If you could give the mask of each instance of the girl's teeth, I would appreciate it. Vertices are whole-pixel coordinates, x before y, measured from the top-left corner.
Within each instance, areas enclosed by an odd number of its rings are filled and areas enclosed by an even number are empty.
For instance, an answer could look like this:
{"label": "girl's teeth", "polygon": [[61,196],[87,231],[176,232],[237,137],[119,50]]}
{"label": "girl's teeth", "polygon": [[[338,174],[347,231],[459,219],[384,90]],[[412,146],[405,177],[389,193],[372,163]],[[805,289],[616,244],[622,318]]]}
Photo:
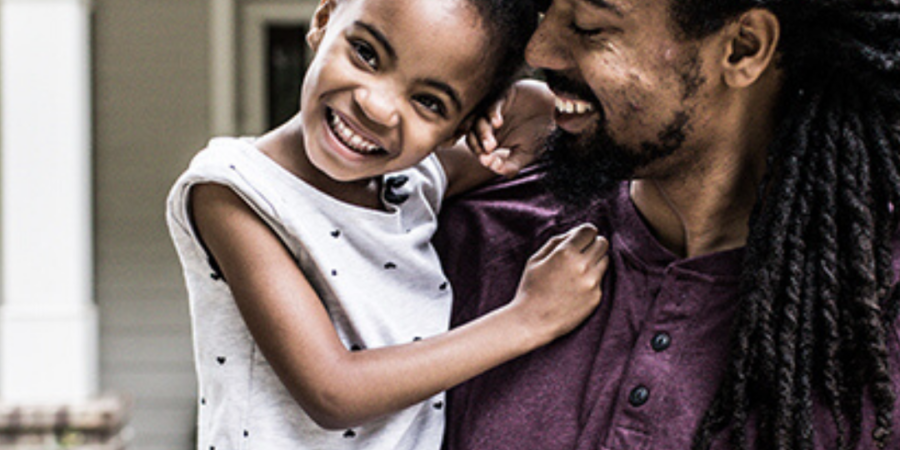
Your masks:
{"label": "girl's teeth", "polygon": [[375,144],[360,136],[353,132],[336,114],[332,113],[331,124],[337,135],[344,144],[357,151],[363,153],[371,153],[376,151],[380,148]]}

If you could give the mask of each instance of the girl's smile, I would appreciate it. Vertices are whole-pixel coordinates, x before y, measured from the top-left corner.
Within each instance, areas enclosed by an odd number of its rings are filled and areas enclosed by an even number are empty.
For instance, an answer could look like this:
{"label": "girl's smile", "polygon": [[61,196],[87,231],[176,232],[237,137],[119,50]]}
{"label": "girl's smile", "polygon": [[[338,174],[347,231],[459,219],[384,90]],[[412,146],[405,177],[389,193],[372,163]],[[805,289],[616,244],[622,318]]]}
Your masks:
{"label": "girl's smile", "polygon": [[357,131],[355,126],[342,117],[332,109],[326,108],[326,118],[334,137],[350,151],[360,155],[367,156],[385,155],[389,152],[375,139],[365,137],[366,131]]}
{"label": "girl's smile", "polygon": [[304,148],[295,150],[292,158],[306,160],[292,166],[302,168],[300,177],[326,191],[331,181],[341,183],[362,181],[413,166],[442,144],[458,137],[464,119],[485,94],[490,71],[483,60],[490,47],[479,12],[465,0],[441,2],[441,8],[433,8],[433,3],[413,0],[332,0],[317,15],[309,39],[316,54],[304,81],[301,103]]}

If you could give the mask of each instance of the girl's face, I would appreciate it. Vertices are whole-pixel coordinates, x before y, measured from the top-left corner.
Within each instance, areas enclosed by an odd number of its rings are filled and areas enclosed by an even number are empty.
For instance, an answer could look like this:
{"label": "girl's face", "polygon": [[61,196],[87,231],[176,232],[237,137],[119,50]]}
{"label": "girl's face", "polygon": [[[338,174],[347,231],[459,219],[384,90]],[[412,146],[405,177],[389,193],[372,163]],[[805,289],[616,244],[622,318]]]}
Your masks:
{"label": "girl's face", "polygon": [[478,12],[464,0],[322,0],[309,36],[309,43],[317,53],[307,73],[302,90],[301,111],[307,156],[316,168],[337,181],[357,181],[410,167],[425,157],[436,147],[458,136],[462,121],[486,93],[490,66],[489,43]]}

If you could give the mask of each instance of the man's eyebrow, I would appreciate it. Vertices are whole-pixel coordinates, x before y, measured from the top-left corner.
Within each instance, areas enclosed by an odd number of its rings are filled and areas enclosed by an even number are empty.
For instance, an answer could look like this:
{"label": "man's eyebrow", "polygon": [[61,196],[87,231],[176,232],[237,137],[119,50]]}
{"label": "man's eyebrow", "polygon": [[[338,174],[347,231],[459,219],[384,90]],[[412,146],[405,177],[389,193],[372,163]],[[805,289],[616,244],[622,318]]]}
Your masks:
{"label": "man's eyebrow", "polygon": [[431,87],[441,91],[447,95],[454,104],[454,105],[458,111],[462,111],[462,104],[458,94],[457,94],[456,90],[446,83],[438,80],[428,78],[420,80],[420,82]]}
{"label": "man's eyebrow", "polygon": [[361,21],[355,21],[354,24],[364,29],[370,33],[379,43],[384,48],[388,55],[392,59],[396,59],[396,53],[393,47],[383,33],[376,28],[371,25]]}
{"label": "man's eyebrow", "polygon": [[589,3],[595,7],[607,10],[619,17],[624,17],[624,15],[620,9],[614,5],[610,3],[605,0],[585,0]]}

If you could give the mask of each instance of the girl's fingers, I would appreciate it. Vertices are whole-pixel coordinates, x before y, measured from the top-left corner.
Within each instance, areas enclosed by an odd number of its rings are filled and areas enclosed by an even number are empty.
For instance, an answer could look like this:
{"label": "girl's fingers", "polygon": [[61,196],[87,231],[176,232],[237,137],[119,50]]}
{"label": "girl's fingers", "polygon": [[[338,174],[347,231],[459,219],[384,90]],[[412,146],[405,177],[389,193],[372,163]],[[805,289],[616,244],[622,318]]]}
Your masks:
{"label": "girl's fingers", "polygon": [[499,148],[488,154],[483,154],[479,155],[480,163],[499,175],[507,177],[512,177],[519,173],[523,166],[522,162],[516,159],[510,150],[505,148]]}
{"label": "girl's fingers", "polygon": [[478,118],[466,134],[466,143],[473,152],[477,154],[481,154],[490,153],[493,149],[493,147],[487,147],[490,145],[496,146],[496,139],[495,139],[487,118]]}
{"label": "girl's fingers", "polygon": [[502,110],[506,102],[502,100],[495,103],[491,109],[488,114],[490,123],[494,130],[500,129],[504,123]]}
{"label": "girl's fingers", "polygon": [[568,232],[567,240],[569,244],[581,253],[583,253],[588,250],[590,246],[594,243],[597,236],[598,231],[595,226],[589,223],[585,223],[574,228]]}
{"label": "girl's fingers", "polygon": [[496,173],[503,175],[507,175],[507,161],[510,155],[509,149],[500,148],[495,150],[490,154],[493,159],[490,168]]}
{"label": "girl's fingers", "polygon": [[594,264],[598,264],[607,254],[609,247],[608,240],[604,237],[599,235],[595,237],[594,242],[586,249],[585,253]]}
{"label": "girl's fingers", "polygon": [[466,134],[466,142],[470,150],[477,155],[484,155],[485,153],[480,140],[473,129]]}
{"label": "girl's fingers", "polygon": [[543,246],[536,252],[532,255],[531,259],[536,260],[540,260],[545,258],[561,244],[567,235],[565,234],[559,234],[561,235],[556,235],[547,240]]}

